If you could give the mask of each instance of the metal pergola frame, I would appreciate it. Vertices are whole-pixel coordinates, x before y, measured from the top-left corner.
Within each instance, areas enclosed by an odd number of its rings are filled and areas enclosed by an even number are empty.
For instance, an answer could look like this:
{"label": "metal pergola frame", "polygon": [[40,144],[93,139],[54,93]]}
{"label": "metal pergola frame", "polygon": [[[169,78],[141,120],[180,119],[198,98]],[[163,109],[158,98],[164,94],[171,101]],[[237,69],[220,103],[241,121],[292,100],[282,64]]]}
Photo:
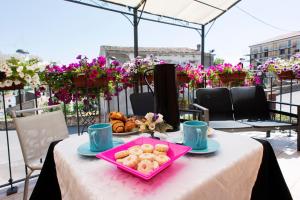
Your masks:
{"label": "metal pergola frame", "polygon": [[[201,37],[201,64],[204,65],[205,53],[205,38],[211,27],[208,30],[205,34],[205,26],[214,21],[223,14],[234,6],[242,0],[239,0],[232,5],[227,9],[225,10],[199,0],[193,0],[196,2],[213,8],[221,11],[221,13],[211,20],[205,24],[196,23],[176,18],[160,15],[155,14],[144,11],[145,3],[146,5],[147,0],[140,0],[140,3],[135,7],[128,6],[123,4],[116,3],[105,0],[63,0],[65,1],[74,3],[82,5],[96,8],[121,14],[127,18],[133,26],[134,38],[134,57],[138,57],[138,26],[141,19],[144,20],[159,23],[190,29],[197,31]],[[116,8],[111,8],[100,5],[101,2],[110,5],[114,6]],[[128,8],[128,12],[121,10],[125,8]],[[153,19],[153,17],[159,17],[159,19]],[[129,17],[134,17],[131,21]],[[149,16],[141,16],[144,14]],[[172,22],[166,20],[171,20],[175,22]],[[138,9],[143,8],[140,10]]]}

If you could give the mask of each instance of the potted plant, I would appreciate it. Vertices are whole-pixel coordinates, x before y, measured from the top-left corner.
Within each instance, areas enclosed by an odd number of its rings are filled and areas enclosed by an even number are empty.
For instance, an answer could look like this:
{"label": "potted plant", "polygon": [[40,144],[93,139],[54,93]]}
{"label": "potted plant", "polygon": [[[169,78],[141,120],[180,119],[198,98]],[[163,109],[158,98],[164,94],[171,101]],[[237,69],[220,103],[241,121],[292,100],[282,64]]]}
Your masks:
{"label": "potted plant", "polygon": [[278,58],[268,60],[262,65],[258,67],[259,70],[265,73],[267,72],[271,72],[276,74],[279,80],[293,79],[297,79],[300,78],[300,54],[296,54],[293,56],[288,60],[286,60]]}
{"label": "potted plant", "polygon": [[[145,58],[139,57],[141,56],[136,57],[136,58],[124,63],[123,66],[126,70],[128,74],[133,78],[131,80],[133,83],[135,78],[141,85],[146,85],[146,81],[144,79],[144,74],[147,70],[152,69],[153,69],[155,64],[158,64],[162,62],[162,61],[157,60],[154,56],[151,55],[151,56]],[[151,83],[153,82],[153,74],[152,72],[148,72],[146,76],[148,82]]]}
{"label": "potted plant", "polygon": [[41,68],[39,64],[39,60],[36,58],[21,59],[13,57],[9,58],[11,59],[0,61],[0,90],[11,90],[22,89],[23,87],[28,85],[34,88],[38,85],[40,84],[39,72]]}
{"label": "potted plant", "polygon": [[189,70],[193,67],[192,66],[190,63],[187,64],[183,66],[181,65],[177,65],[176,68],[176,76],[178,84],[181,85],[185,84],[190,82],[190,79],[188,75]]}
{"label": "potted plant", "polygon": [[220,64],[216,66],[216,72],[221,82],[225,85],[230,85],[235,84],[233,85],[238,85],[244,81],[247,75],[247,70],[243,69],[243,67],[241,63],[240,63],[237,65],[233,66],[233,65],[229,63],[224,63],[226,64]]}

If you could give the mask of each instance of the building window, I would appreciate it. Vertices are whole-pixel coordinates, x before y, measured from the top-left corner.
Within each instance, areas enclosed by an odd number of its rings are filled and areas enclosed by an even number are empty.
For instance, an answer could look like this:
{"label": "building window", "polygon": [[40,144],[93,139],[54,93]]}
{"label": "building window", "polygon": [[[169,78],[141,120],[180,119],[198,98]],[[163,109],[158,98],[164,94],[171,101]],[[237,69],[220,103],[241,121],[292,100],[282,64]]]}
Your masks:
{"label": "building window", "polygon": [[264,57],[268,57],[268,52],[264,52]]}
{"label": "building window", "polygon": [[257,54],[253,54],[254,59],[258,58],[257,57]]}
{"label": "building window", "polygon": [[284,55],[285,53],[285,49],[280,49],[279,52],[280,55]]}
{"label": "building window", "polygon": [[288,40],[288,47],[291,47],[291,40]]}
{"label": "building window", "polygon": [[295,53],[299,52],[299,49],[295,49],[294,51]]}
{"label": "building window", "polygon": [[292,54],[291,53],[291,49],[289,47],[288,51],[288,55]]}

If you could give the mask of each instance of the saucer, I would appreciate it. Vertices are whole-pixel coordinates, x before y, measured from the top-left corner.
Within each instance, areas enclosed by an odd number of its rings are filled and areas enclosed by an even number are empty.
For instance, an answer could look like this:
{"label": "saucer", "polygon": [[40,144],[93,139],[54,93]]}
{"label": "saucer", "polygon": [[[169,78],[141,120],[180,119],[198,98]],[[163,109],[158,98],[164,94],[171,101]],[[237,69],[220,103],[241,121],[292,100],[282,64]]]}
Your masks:
{"label": "saucer", "polygon": [[220,147],[220,144],[215,140],[208,138],[207,141],[207,148],[199,150],[193,149],[188,152],[188,153],[193,154],[208,154],[216,152]]}
{"label": "saucer", "polygon": [[[96,157],[95,156],[99,153],[103,151],[96,152],[90,151],[90,144],[88,141],[87,143],[81,144],[77,149],[78,154],[82,156]],[[113,145],[112,149],[113,148],[122,144],[124,144],[124,142],[122,140],[118,139],[113,139]]]}

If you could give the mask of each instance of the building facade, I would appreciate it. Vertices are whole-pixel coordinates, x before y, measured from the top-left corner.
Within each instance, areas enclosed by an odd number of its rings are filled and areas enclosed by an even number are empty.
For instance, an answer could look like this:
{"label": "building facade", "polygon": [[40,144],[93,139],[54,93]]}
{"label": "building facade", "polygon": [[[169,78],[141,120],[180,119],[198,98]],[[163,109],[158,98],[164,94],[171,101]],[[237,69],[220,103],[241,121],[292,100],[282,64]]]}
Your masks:
{"label": "building facade", "polygon": [[[201,55],[200,46],[199,44],[196,49],[186,48],[159,48],[155,47],[151,48],[139,47],[139,56],[146,57],[152,55],[159,59],[163,60],[169,63],[180,64],[192,63],[196,65],[201,64]],[[100,55],[104,55],[107,59],[114,57],[118,60],[123,63],[130,60],[134,58],[134,54],[133,47],[106,46],[100,46]],[[214,58],[214,54],[206,53],[204,58],[205,66],[209,66],[213,64]]]}
{"label": "building facade", "polygon": [[300,31],[296,32],[294,32],[278,36],[254,45],[249,46],[250,48],[250,63],[255,66],[262,64],[267,60],[273,58],[277,58],[288,59],[293,55],[299,52],[300,50]]}

